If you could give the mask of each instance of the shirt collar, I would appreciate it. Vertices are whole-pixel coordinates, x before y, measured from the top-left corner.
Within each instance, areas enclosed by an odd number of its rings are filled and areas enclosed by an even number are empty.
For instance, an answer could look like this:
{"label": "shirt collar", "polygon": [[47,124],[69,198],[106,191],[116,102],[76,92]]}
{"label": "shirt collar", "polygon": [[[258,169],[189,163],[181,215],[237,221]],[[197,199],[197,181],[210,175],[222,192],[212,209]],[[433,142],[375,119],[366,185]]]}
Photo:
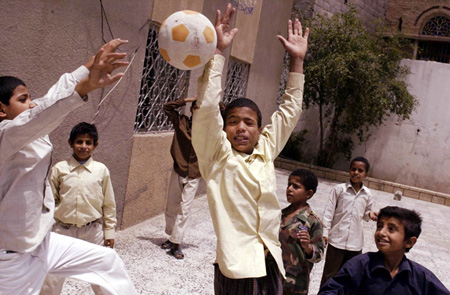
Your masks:
{"label": "shirt collar", "polygon": [[[383,269],[387,271],[388,271],[384,264],[383,255],[381,251],[377,251],[379,252],[374,253],[374,258],[371,262],[369,268],[370,273],[372,273],[377,270],[379,269]],[[405,271],[409,272],[413,272],[411,270],[410,264],[408,262],[408,260],[405,255],[404,255],[401,262],[400,261],[399,269],[397,275],[401,272]]]}
{"label": "shirt collar", "polygon": [[84,166],[85,167],[87,171],[92,172],[90,168],[93,161],[92,155],[85,163],[81,164],[72,156],[69,161],[69,167],[70,171],[74,171],[73,170],[80,166]]}
{"label": "shirt collar", "polygon": [[248,154],[240,152],[234,149],[233,148],[233,152],[239,154],[243,158],[245,162],[251,162],[258,157],[265,159],[265,155],[263,151],[258,148],[262,145],[260,144],[258,144],[253,150],[251,154]]}
{"label": "shirt collar", "polygon": [[[347,181],[346,184],[345,189],[346,187],[346,192],[350,187],[353,191],[354,190],[352,186],[350,181]],[[360,192],[363,191],[367,193],[367,188],[364,184],[363,182],[360,190]]]}

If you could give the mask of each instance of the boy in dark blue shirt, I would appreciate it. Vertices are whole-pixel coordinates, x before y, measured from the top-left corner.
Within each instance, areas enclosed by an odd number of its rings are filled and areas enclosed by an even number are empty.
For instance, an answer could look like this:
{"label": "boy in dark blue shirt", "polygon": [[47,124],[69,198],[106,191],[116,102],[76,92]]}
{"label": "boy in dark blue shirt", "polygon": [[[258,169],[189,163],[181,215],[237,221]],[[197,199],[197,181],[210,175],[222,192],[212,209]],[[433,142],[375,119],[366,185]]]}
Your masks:
{"label": "boy in dark blue shirt", "polygon": [[379,210],[377,225],[374,237],[379,252],[370,252],[355,257],[345,263],[338,273],[327,281],[319,291],[319,295],[332,294],[361,294],[368,295],[383,294],[407,295],[411,294],[420,295],[450,295],[449,291],[430,270],[419,264],[406,258],[405,254],[414,246],[420,234],[422,220],[417,212],[399,207],[388,207]]}

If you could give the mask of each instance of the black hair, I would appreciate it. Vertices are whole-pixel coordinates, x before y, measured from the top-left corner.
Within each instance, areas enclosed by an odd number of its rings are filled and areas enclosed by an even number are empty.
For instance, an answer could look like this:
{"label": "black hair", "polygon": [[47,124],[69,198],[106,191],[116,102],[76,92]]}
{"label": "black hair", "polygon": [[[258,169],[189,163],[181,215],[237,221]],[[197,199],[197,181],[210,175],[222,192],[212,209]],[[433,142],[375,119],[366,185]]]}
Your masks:
{"label": "black hair", "polygon": [[368,173],[370,168],[370,164],[368,160],[366,158],[359,156],[351,160],[350,167],[351,167],[354,162],[363,162],[365,164],[366,168],[366,173]]}
{"label": "black hair", "polygon": [[13,96],[13,93],[16,88],[21,85],[26,87],[25,83],[21,80],[15,77],[11,76],[1,76],[0,79],[0,102],[4,104],[5,105],[9,105],[10,98]]}
{"label": "black hair", "polygon": [[[381,209],[378,215],[378,221],[382,218],[391,218],[391,217],[395,218],[404,225],[404,231],[405,235],[404,239],[405,241],[412,237],[418,238],[421,232],[422,219],[419,213],[415,211],[395,206],[388,206]],[[408,252],[410,248],[406,248],[405,252]]]}
{"label": "black hair", "polygon": [[258,128],[260,128],[262,124],[262,117],[261,112],[259,108],[256,103],[251,100],[247,98],[237,98],[229,103],[226,107],[224,112],[223,113],[224,127],[226,124],[226,120],[227,116],[234,108],[238,108],[247,107],[254,111],[257,115],[257,120]]}
{"label": "black hair", "polygon": [[318,184],[318,180],[315,174],[309,170],[303,169],[296,169],[291,173],[289,177],[296,176],[300,177],[301,184],[306,187],[305,188],[307,191],[312,190],[314,195],[315,191],[316,192]]}
{"label": "black hair", "polygon": [[86,134],[92,138],[95,145],[98,141],[98,134],[95,125],[84,122],[81,122],[73,127],[70,134],[69,141],[72,145],[74,143],[77,137],[77,136]]}

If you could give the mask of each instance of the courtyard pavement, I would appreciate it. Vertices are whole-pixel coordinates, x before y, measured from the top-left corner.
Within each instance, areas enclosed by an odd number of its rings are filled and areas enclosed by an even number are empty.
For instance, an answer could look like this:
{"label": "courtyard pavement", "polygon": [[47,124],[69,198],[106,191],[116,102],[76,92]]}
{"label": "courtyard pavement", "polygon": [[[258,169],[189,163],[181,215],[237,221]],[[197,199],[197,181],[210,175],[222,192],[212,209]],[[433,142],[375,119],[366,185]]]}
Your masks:
{"label": "courtyard pavement", "polygon": [[[208,295],[213,294],[213,264],[215,257],[216,238],[213,229],[205,195],[200,195],[194,202],[192,210],[191,226],[185,235],[183,249],[185,260],[177,260],[159,247],[167,238],[164,232],[164,215],[161,214],[130,228],[117,232],[115,244],[117,251],[124,261],[127,267],[131,278],[140,294],[171,295]],[[407,255],[411,259],[423,265],[433,271],[446,287],[450,289],[450,255],[449,251],[450,233],[450,207],[445,206],[410,198],[404,198],[400,201],[393,200],[393,194],[372,190],[375,203],[375,210],[391,205],[399,206],[418,211],[423,218],[422,233],[417,243]],[[319,216],[323,215],[324,207],[330,192],[337,182],[323,179],[319,179],[319,186],[316,193],[309,202],[311,207]],[[83,295],[94,294],[87,283],[72,280],[66,280],[62,294],[69,295],[79,294]],[[277,169],[277,193],[283,208],[288,204],[285,199],[285,189],[289,171]],[[373,239],[373,234],[375,230],[375,222],[364,222],[365,247],[362,252],[377,251]],[[309,294],[313,295],[317,294],[323,268],[324,260],[315,265],[311,274],[311,283]]]}

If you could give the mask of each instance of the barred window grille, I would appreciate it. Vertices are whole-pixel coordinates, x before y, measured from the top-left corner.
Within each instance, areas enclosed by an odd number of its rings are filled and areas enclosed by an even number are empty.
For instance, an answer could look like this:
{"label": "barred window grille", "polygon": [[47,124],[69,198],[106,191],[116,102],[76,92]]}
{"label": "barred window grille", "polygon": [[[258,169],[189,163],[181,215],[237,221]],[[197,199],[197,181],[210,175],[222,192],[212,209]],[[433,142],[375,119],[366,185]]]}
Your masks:
{"label": "barred window grille", "polygon": [[250,65],[248,64],[233,58],[230,58],[229,60],[224,93],[223,102],[226,104],[240,97],[245,97]]}
{"label": "barred window grille", "polygon": [[[435,40],[431,41],[425,40],[423,41],[418,41],[418,50],[417,59],[422,60],[433,61],[445,63],[450,63],[450,46],[449,42],[445,41],[441,42],[439,40]],[[424,26],[422,30],[422,35],[429,36],[446,37],[450,37],[450,19],[444,16],[436,16],[427,21]]]}
{"label": "barred window grille", "polygon": [[281,73],[280,82],[277,100],[277,104],[280,105],[282,102],[282,96],[284,95],[286,87],[290,68],[289,69],[290,63],[290,56],[288,52],[285,52],[285,54],[283,60],[282,72]]}
{"label": "barred window grille", "polygon": [[177,69],[168,64],[160,54],[158,47],[158,33],[159,27],[157,23],[151,23],[148,35],[142,80],[135,121],[134,132],[141,133],[156,131],[171,130],[173,127],[162,109],[165,102],[175,100],[181,97],[186,97],[188,91],[190,72]]}

